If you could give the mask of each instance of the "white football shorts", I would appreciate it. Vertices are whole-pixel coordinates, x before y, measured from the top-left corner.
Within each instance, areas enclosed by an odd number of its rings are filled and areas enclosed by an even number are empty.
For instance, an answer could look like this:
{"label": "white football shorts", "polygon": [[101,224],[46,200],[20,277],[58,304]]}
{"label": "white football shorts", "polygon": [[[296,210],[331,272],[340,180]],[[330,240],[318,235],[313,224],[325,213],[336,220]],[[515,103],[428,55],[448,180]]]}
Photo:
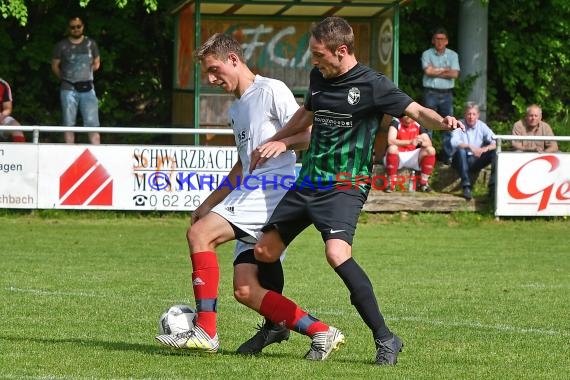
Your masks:
{"label": "white football shorts", "polygon": [[[234,253],[234,259],[243,251],[253,248],[261,234],[261,228],[266,224],[274,209],[285,194],[287,190],[284,186],[276,186],[268,185],[264,187],[260,185],[256,188],[252,189],[256,184],[250,184],[250,188],[243,187],[243,185],[233,190],[224,200],[214,207],[211,211],[219,215],[241,230],[250,235],[236,241],[236,245]],[[281,260],[283,260],[285,252],[281,256]]]}
{"label": "white football shorts", "polygon": [[[419,166],[419,154],[421,149],[418,148],[412,151],[399,152],[399,165],[398,169],[407,168],[412,169],[418,171],[422,169]],[[386,155],[383,160],[386,166]]]}

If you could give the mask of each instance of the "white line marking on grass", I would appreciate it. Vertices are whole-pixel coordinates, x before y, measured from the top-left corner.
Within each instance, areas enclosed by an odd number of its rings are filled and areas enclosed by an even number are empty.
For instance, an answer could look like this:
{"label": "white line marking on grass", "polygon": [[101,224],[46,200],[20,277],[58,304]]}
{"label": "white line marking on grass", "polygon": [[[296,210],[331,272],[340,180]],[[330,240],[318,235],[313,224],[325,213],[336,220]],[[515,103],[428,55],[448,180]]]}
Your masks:
{"label": "white line marking on grass", "polygon": [[[105,379],[109,377],[79,377],[75,375],[71,376],[72,375],[27,375],[23,376],[21,375],[9,374],[0,372],[0,378],[3,379],[31,380],[82,380]],[[119,377],[113,377],[111,378],[117,380],[124,379],[131,379],[133,378]],[[175,377],[169,379],[179,379]],[[141,378],[142,380],[151,378]]]}
{"label": "white line marking on grass", "polygon": [[528,284],[522,284],[519,286],[520,288],[541,289],[566,289],[570,287],[570,285],[560,284],[552,284],[534,283],[530,283]]}
{"label": "white line marking on grass", "polygon": [[104,297],[104,296],[89,292],[69,292],[53,291],[49,291],[38,289],[26,289],[18,288],[12,286],[4,289],[10,292],[29,293],[34,295],[49,296],[69,296],[92,297]]}
{"label": "white line marking on grass", "polygon": [[[459,322],[434,320],[416,317],[385,317],[386,320],[394,321],[415,322],[429,325],[433,325],[447,327],[453,327],[486,330],[491,330],[503,332],[507,332],[521,334],[538,334],[556,336],[570,337],[570,331],[565,331],[537,328],[524,328],[501,324],[493,325],[485,324],[478,322]],[[326,315],[347,317],[351,313],[340,309],[331,310],[329,309],[314,309],[315,315]]]}
{"label": "white line marking on grass", "polygon": [[503,332],[509,332],[521,334],[541,334],[555,336],[570,336],[570,331],[562,331],[539,328],[523,328],[500,324],[498,325],[490,325],[477,322],[455,322],[432,320],[414,317],[396,317],[387,319],[395,321],[403,321],[416,322],[447,327],[461,327],[477,329],[502,331]]}
{"label": "white line marking on grass", "polygon": [[[75,292],[50,291],[38,289],[27,289],[10,286],[3,289],[9,292],[20,293],[26,293],[39,296],[61,296],[84,297],[109,298],[113,298],[115,299],[119,297],[127,298],[129,300],[137,299],[143,301],[149,300],[150,299],[155,300],[155,298],[151,296],[142,296],[133,298],[131,295],[126,295],[114,293],[112,294],[98,294],[91,292],[76,291]],[[194,301],[186,298],[182,299],[162,299],[161,301],[166,304],[182,304],[193,305]]]}

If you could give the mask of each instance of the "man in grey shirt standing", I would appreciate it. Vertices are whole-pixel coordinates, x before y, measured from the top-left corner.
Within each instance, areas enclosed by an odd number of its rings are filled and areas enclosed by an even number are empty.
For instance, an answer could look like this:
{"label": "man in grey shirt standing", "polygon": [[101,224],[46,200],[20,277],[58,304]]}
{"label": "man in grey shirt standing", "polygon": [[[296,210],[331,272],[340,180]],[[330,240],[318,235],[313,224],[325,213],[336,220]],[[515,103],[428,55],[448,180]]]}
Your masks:
{"label": "man in grey shirt standing", "polygon": [[[98,47],[95,41],[84,35],[84,23],[81,17],[73,16],[68,19],[68,36],[57,43],[53,50],[51,67],[53,72],[61,82],[60,95],[63,122],[63,126],[75,126],[77,113],[79,109],[85,127],[99,127],[98,102],[93,83],[93,72],[98,70],[100,66],[100,59]],[[89,133],[89,139],[92,144],[100,144],[100,134],[96,133]],[[65,143],[74,143],[75,137],[74,132],[64,132]]]}

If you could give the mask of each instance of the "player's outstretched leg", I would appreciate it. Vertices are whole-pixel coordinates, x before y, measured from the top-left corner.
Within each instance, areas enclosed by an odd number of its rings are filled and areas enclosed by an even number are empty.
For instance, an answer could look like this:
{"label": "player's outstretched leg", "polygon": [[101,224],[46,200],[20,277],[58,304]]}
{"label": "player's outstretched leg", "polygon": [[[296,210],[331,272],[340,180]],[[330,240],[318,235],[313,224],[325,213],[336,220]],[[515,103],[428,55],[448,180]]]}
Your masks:
{"label": "player's outstretched leg", "polygon": [[212,338],[200,327],[196,324],[191,330],[172,335],[160,335],[156,337],[157,341],[166,346],[169,346],[178,349],[186,349],[213,353],[217,352],[219,345],[219,339],[217,334]]}
{"label": "player's outstretched leg", "polygon": [[312,336],[312,341],[311,346],[305,357],[307,360],[324,360],[334,351],[338,350],[341,345],[345,343],[345,338],[341,331],[334,327],[330,326],[328,330],[324,332],[317,333]]}
{"label": "player's outstretched leg", "polygon": [[339,348],[345,341],[344,335],[337,329],[324,323],[301,309],[292,301],[278,293],[269,290],[265,295],[261,304],[260,313],[268,319],[274,322],[282,321],[288,329],[295,331],[303,335],[309,336],[312,340],[310,349],[304,357],[309,360],[324,360],[328,358],[331,353]]}
{"label": "player's outstretched leg", "polygon": [[[253,355],[258,354],[267,346],[274,343],[278,343],[289,339],[290,333],[289,329],[282,325],[276,324],[266,318],[262,324],[257,326],[257,331],[255,335],[242,344],[236,351],[239,354]],[[236,260],[252,260],[251,262],[256,264],[257,268],[257,276],[260,286],[265,289],[281,294],[284,287],[284,278],[282,265],[280,260],[270,263],[259,262],[255,260],[253,249],[242,252]],[[234,264],[235,273],[239,270],[244,273],[243,265],[238,265]],[[242,302],[237,295],[235,298]],[[236,273],[233,277],[236,278]]]}
{"label": "player's outstretched leg", "polygon": [[265,319],[263,324],[257,327],[258,331],[254,336],[245,342],[237,349],[236,353],[247,355],[254,355],[260,353],[267,346],[274,343],[279,343],[285,340],[288,340],[291,332],[285,327],[275,324],[269,320]]}

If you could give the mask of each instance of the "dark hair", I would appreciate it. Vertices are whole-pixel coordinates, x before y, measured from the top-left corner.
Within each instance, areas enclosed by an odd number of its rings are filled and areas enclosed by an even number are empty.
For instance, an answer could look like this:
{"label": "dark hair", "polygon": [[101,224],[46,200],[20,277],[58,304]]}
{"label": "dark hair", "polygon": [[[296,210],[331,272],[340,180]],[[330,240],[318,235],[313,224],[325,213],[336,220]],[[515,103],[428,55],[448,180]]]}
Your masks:
{"label": "dark hair", "polygon": [[433,31],[432,36],[435,36],[437,34],[443,34],[447,37],[449,37],[449,36],[446,29],[443,27],[438,27]]}
{"label": "dark hair", "polygon": [[340,17],[328,17],[317,24],[312,26],[310,33],[315,40],[325,45],[332,53],[341,45],[346,45],[348,53],[352,54],[354,50],[354,36],[353,29],[346,20]]}
{"label": "dark hair", "polygon": [[194,55],[196,59],[201,60],[207,56],[212,55],[221,60],[226,60],[230,53],[236,54],[241,61],[245,62],[241,45],[235,38],[229,35],[221,33],[216,33],[211,36],[195,51]]}
{"label": "dark hair", "polygon": [[83,16],[76,14],[70,14],[68,18],[68,23],[73,20],[78,19],[80,20],[83,25],[85,23],[84,20]]}

